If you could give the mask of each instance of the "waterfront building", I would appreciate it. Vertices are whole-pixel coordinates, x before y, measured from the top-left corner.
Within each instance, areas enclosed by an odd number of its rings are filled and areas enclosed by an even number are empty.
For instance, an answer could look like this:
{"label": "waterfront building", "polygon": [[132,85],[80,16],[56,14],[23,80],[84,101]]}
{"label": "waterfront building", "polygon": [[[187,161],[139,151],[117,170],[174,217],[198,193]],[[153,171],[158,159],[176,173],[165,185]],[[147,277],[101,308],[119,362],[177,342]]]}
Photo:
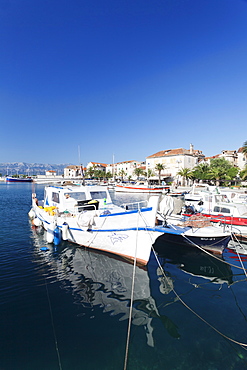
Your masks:
{"label": "waterfront building", "polygon": [[[82,170],[81,166],[77,165],[70,165],[65,168],[64,169],[64,178],[74,178],[81,177],[82,175]],[[83,169],[84,171],[86,170],[84,169]]]}
{"label": "waterfront building", "polygon": [[157,174],[156,165],[161,163],[164,167],[164,169],[161,173],[161,180],[168,182],[176,181],[176,183],[182,182],[182,177],[176,174],[181,170],[185,168],[192,170],[195,166],[199,164],[199,162],[205,158],[201,150],[195,150],[193,145],[190,143],[190,149],[186,149],[182,148],[174,149],[163,150],[151,155],[146,158],[146,169],[151,171]]}
{"label": "waterfront building", "polygon": [[239,170],[243,170],[247,164],[247,155],[243,153],[243,147],[242,147],[238,149],[237,154],[237,166],[241,169]]}
{"label": "waterfront building", "polygon": [[57,175],[57,172],[53,170],[48,170],[45,172],[45,176],[54,177]]}
{"label": "waterfront building", "polygon": [[136,168],[141,168],[144,172],[146,171],[146,167],[145,162],[141,162],[134,160],[128,160],[130,161],[125,161],[107,165],[106,170],[106,172],[110,172],[112,176],[112,177],[117,178],[123,177],[125,179],[131,178],[132,179],[137,179],[137,177],[135,173]]}
{"label": "waterfront building", "polygon": [[93,168],[95,170],[99,170],[105,172],[106,172],[107,164],[95,162],[89,162],[86,167],[87,171],[89,168]]}

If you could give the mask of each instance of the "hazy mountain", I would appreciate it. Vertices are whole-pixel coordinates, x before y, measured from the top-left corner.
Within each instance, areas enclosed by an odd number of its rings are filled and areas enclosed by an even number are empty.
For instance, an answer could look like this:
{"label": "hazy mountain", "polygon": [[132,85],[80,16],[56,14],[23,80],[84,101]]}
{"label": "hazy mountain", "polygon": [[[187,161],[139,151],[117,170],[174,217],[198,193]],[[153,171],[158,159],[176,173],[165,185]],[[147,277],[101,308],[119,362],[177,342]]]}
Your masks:
{"label": "hazy mountain", "polygon": [[60,164],[50,164],[36,163],[14,162],[8,162],[4,163],[0,163],[0,173],[4,176],[8,174],[9,175],[22,174],[31,176],[41,174],[39,175],[44,175],[46,170],[52,170],[57,171],[57,175],[62,175],[64,172],[64,168],[71,164],[72,163]]}

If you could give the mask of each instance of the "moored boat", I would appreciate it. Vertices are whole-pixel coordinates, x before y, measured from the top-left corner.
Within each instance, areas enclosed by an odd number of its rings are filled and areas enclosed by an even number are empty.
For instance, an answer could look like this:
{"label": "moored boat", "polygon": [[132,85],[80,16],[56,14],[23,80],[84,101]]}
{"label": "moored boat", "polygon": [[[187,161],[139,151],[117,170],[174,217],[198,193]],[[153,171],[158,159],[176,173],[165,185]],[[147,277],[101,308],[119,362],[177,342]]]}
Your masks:
{"label": "moored boat", "polygon": [[126,205],[118,206],[113,204],[107,187],[103,186],[66,185],[62,186],[46,186],[44,200],[39,201],[33,193],[32,200],[32,208],[29,213],[30,218],[35,226],[43,226],[47,233],[47,239],[49,243],[59,244],[61,240],[65,240],[94,249],[118,255],[129,260],[136,260],[140,264],[147,265],[153,244],[159,236],[164,236],[164,242],[168,241],[188,245],[199,246],[203,248],[221,253],[229,240],[230,234],[222,233],[221,229],[211,227],[210,230],[176,225],[164,223],[157,224],[159,196],[153,194],[147,202],[130,203]]}
{"label": "moored boat", "polygon": [[17,182],[28,183],[33,182],[33,178],[29,177],[6,177],[5,181],[8,182]]}
{"label": "moored boat", "polygon": [[190,216],[195,213],[199,213],[206,217],[210,218],[211,222],[224,224],[229,226],[231,230],[240,241],[247,241],[247,205],[245,202],[239,203],[235,202],[231,202],[228,197],[224,194],[220,194],[215,192],[205,192],[201,193],[201,197],[199,201],[195,202],[191,205],[187,204],[183,213],[186,216]]}
{"label": "moored boat", "polygon": [[116,184],[115,187],[115,192],[135,193],[139,193],[156,194],[160,194],[163,192],[169,192],[170,188],[169,186],[161,186],[149,185],[143,182],[138,182],[134,184]]}

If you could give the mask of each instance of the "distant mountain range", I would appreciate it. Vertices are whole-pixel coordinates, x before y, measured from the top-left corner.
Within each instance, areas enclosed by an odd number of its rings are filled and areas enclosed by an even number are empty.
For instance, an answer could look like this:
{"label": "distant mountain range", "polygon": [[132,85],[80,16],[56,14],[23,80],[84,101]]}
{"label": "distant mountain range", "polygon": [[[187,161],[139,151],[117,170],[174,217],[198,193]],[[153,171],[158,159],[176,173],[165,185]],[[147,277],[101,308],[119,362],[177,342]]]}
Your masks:
{"label": "distant mountain range", "polygon": [[14,162],[8,162],[6,163],[0,163],[0,174],[2,174],[2,176],[9,175],[21,174],[30,176],[37,175],[45,175],[46,170],[53,170],[57,172],[57,175],[62,175],[64,172],[64,168],[71,164],[72,163],[60,164],[46,164],[36,163]]}

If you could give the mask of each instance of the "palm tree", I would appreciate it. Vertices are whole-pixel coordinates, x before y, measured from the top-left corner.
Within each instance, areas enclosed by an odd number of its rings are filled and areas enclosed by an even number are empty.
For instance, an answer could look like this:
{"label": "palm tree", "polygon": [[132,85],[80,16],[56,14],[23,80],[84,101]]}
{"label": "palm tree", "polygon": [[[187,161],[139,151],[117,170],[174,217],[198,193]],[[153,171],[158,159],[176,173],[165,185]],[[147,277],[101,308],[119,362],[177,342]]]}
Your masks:
{"label": "palm tree", "polygon": [[178,175],[182,176],[183,180],[183,186],[184,184],[184,178],[187,182],[187,180],[193,177],[193,175],[192,171],[188,168],[182,168],[184,169],[180,169],[177,173],[177,175]]}
{"label": "palm tree", "polygon": [[243,145],[242,151],[244,155],[247,155],[247,141],[245,141]]}
{"label": "palm tree", "polygon": [[225,178],[225,174],[220,167],[214,167],[210,169],[210,173],[209,174],[210,178],[216,182],[216,186],[219,186],[220,185],[220,181],[224,179],[222,178]]}
{"label": "palm tree", "polygon": [[164,164],[160,163],[157,163],[155,167],[155,170],[158,171],[159,182],[159,186],[161,182],[161,173],[165,168]]}
{"label": "palm tree", "polygon": [[247,179],[247,164],[244,169],[241,171],[239,175],[240,175],[240,177],[243,181]]}
{"label": "palm tree", "polygon": [[122,169],[123,170],[120,170],[118,175],[122,178],[122,182],[123,181],[123,177],[126,176],[126,172]]}
{"label": "palm tree", "polygon": [[134,174],[138,177],[139,180],[140,175],[144,174],[143,173],[143,170],[141,168],[137,167],[138,168],[135,168],[134,172],[133,170]]}
{"label": "palm tree", "polygon": [[197,180],[201,180],[205,181],[205,180],[209,179],[209,165],[205,163],[203,163],[198,165],[192,170],[193,176],[193,178]]}
{"label": "palm tree", "polygon": [[87,170],[87,173],[90,179],[93,177],[94,173],[94,168],[93,167],[89,167]]}

